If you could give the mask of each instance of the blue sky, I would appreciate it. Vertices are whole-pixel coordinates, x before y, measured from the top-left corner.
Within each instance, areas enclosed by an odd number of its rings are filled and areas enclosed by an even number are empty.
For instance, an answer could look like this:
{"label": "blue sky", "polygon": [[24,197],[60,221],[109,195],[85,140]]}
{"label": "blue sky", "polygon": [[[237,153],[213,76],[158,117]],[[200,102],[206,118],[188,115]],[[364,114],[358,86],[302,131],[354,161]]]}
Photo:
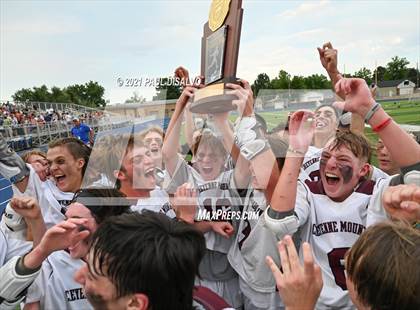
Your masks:
{"label": "blue sky", "polygon": [[[131,96],[134,91],[150,100],[155,92],[153,87],[132,88],[117,87],[117,78],[153,78],[170,76],[178,64],[187,67],[193,76],[199,73],[200,61],[200,43],[203,25],[207,18],[211,0],[171,1],[18,1],[0,0],[0,100],[10,100],[11,95],[18,89],[42,85],[62,87],[91,80],[97,81],[106,88],[105,97],[112,103],[122,102]],[[282,68],[293,75],[305,75],[324,72],[320,64],[316,47],[330,40],[339,51],[339,66],[341,71],[353,72],[364,66],[374,70],[375,62],[383,66],[394,56],[406,57],[414,67],[419,60],[420,50],[420,1],[255,1],[243,0],[244,13],[237,75],[252,82],[258,74],[265,71],[272,79]]]}

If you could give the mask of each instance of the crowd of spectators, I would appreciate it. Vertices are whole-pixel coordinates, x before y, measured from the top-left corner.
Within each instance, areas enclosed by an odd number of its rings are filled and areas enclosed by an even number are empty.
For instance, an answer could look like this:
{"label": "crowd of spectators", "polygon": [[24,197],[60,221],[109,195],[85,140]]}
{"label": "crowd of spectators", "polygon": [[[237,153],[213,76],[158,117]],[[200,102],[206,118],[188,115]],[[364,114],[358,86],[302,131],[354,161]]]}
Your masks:
{"label": "crowd of spectators", "polygon": [[102,111],[84,111],[82,112],[75,109],[67,109],[62,111],[53,108],[41,109],[36,105],[32,105],[31,103],[12,103],[8,101],[4,103],[1,103],[0,110],[0,127],[6,128],[8,127],[15,128],[21,125],[30,125],[35,126],[37,125],[42,126],[46,124],[71,124],[72,120],[76,117],[89,123],[94,122],[102,118],[104,114]]}

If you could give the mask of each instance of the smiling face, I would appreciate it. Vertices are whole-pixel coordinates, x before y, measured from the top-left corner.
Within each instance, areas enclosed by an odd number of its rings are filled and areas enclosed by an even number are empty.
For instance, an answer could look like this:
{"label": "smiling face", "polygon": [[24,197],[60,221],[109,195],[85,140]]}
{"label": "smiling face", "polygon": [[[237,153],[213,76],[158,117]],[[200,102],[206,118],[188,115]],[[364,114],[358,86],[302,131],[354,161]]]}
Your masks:
{"label": "smiling face", "polygon": [[369,166],[364,159],[360,159],[355,156],[350,149],[343,145],[333,148],[331,143],[329,143],[322,154],[320,162],[320,171],[322,184],[326,193],[332,200],[340,202],[344,200],[351,195],[361,178],[369,173]]}
{"label": "smiling face", "polygon": [[153,131],[151,131],[147,133],[144,138],[144,142],[148,147],[150,150],[152,155],[161,151],[163,139],[162,141],[162,135],[157,132]]}
{"label": "smiling face", "polygon": [[49,149],[47,153],[47,159],[50,165],[50,174],[54,179],[58,188],[64,192],[76,192],[80,188],[82,180],[82,170],[85,163],[84,159],[81,158],[77,159],[74,158],[66,146],[57,146]]}
{"label": "smiling face", "polygon": [[119,177],[122,183],[126,183],[130,185],[133,189],[149,190],[153,190],[156,186],[155,171],[155,164],[151,156],[151,152],[147,147],[143,146],[135,146],[127,150],[127,151],[122,162],[122,168]]}
{"label": "smiling face", "polygon": [[212,149],[209,145],[205,144],[200,144],[198,148],[197,153],[195,156],[196,161],[194,167],[197,169],[204,181],[210,181],[215,179],[219,176],[223,169],[225,160],[224,156],[215,150]]}
{"label": "smiling face", "polygon": [[77,202],[70,204],[66,212],[66,218],[78,218],[87,219],[87,223],[79,228],[81,230],[88,230],[90,233],[88,237],[69,247],[68,249],[72,258],[76,259],[85,257],[89,251],[91,244],[90,245],[91,237],[96,230],[98,226],[95,219],[92,215],[89,209],[82,204]]}
{"label": "smiling face", "polygon": [[334,133],[336,129],[338,124],[338,120],[334,110],[332,107],[328,106],[324,106],[319,108],[315,111],[315,134],[329,134]]}
{"label": "smiling face", "polygon": [[144,144],[149,148],[151,156],[153,159],[157,167],[162,168],[162,147],[163,139],[161,134],[155,131],[150,131],[145,135],[144,140]]}

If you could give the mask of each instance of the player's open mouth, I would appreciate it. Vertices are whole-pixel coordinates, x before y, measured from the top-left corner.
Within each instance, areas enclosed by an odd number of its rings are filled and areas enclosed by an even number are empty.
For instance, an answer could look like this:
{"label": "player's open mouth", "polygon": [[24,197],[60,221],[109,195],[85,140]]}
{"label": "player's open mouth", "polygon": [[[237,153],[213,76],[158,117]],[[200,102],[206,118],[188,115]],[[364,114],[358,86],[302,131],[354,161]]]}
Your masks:
{"label": "player's open mouth", "polygon": [[155,177],[155,168],[154,167],[147,169],[145,172],[145,176],[148,177]]}
{"label": "player's open mouth", "polygon": [[159,152],[159,148],[158,147],[154,147],[149,150],[153,153],[158,153]]}
{"label": "player's open mouth", "polygon": [[325,173],[326,180],[328,185],[335,185],[340,181],[340,177],[332,173],[327,173],[329,172]]}
{"label": "player's open mouth", "polygon": [[327,126],[327,124],[324,120],[318,119],[316,122],[316,128],[323,128]]}
{"label": "player's open mouth", "polygon": [[210,174],[213,170],[213,168],[211,167],[203,167],[202,170],[204,174]]}
{"label": "player's open mouth", "polygon": [[65,175],[55,175],[54,177],[56,181],[57,184],[62,184],[66,177]]}

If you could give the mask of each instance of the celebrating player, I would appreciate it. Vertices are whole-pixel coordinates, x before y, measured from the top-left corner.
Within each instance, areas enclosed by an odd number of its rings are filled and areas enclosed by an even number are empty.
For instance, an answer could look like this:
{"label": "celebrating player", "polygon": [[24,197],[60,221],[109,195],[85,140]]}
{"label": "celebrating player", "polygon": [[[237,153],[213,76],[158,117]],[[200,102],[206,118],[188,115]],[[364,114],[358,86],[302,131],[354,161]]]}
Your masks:
{"label": "celebrating player", "polygon": [[[271,207],[265,210],[265,218],[268,226],[280,236],[286,233],[293,233],[300,227],[302,240],[310,243],[313,249],[316,262],[320,265],[323,272],[324,287],[319,298],[317,308],[336,307],[351,307],[351,302],[348,295],[344,277],[344,270],[341,262],[345,253],[357,239],[366,227],[367,209],[372,193],[385,183],[383,182],[374,183],[365,179],[369,171],[368,161],[370,148],[365,138],[350,132],[338,133],[335,139],[328,144],[321,157],[320,181],[303,183],[297,180],[304,153],[305,154],[313,133],[313,125],[305,123],[312,115],[307,112],[300,111],[293,114],[290,129],[290,143],[287,158],[271,202]],[[358,79],[341,79],[336,86],[337,91],[346,92],[346,102],[338,103],[340,107],[364,117],[383,140],[400,166],[412,171],[420,156],[420,148],[386,113],[374,100],[364,80]]]}

